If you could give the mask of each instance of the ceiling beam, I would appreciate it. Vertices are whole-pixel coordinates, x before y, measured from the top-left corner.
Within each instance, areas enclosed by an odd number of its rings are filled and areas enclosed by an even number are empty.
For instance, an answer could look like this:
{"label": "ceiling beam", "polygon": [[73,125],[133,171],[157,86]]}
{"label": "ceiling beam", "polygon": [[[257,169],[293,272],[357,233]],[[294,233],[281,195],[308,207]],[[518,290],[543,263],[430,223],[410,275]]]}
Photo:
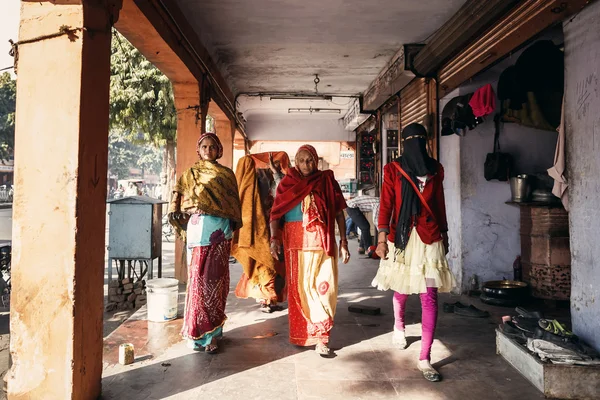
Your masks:
{"label": "ceiling beam", "polygon": [[[205,78],[209,79],[211,90],[210,97],[214,102],[230,120],[235,121],[241,131],[245,132],[244,122],[237,116],[234,105],[235,101],[233,93],[195,32],[188,22],[185,16],[173,1],[151,0],[124,0],[124,5],[122,13],[129,8],[131,14],[140,13],[144,16],[151,28],[147,26],[142,30],[139,25],[127,23],[127,18],[117,21],[116,28],[125,35],[141,52],[173,81],[179,82],[183,79],[188,82],[190,76],[199,83]],[[157,34],[164,43],[154,52],[145,52],[139,47],[139,43],[143,44],[149,40],[142,32]],[[188,76],[179,64],[183,64],[189,73]]]}
{"label": "ceiling beam", "polygon": [[405,47],[403,46],[386,65],[364,93],[362,110],[374,112],[390,98],[410,82],[415,76],[412,72],[405,69]]}

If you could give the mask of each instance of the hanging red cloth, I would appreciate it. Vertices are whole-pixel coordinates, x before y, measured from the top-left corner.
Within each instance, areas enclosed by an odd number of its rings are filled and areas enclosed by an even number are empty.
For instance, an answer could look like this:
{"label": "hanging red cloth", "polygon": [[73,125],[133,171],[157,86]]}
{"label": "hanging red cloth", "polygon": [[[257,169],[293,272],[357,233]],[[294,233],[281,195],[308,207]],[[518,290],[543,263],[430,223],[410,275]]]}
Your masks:
{"label": "hanging red cloth", "polygon": [[471,106],[473,113],[476,118],[482,117],[493,113],[496,107],[496,97],[493,89],[490,83],[485,85],[477,90],[469,101],[469,105]]}

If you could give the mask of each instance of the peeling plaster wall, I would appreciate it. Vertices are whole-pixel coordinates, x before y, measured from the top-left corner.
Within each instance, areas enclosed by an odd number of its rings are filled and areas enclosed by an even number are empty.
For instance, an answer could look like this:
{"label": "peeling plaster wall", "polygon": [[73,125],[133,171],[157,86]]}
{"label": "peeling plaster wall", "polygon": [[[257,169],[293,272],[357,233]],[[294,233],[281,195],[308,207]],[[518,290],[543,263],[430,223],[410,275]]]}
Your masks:
{"label": "peeling plaster wall", "polygon": [[600,2],[595,2],[570,21],[564,24],[565,38],[566,102],[565,106],[567,142],[567,165],[570,182],[569,192],[570,200],[570,242],[572,258],[571,316],[574,332],[597,349],[600,349],[600,263],[600,248],[597,243],[600,232],[600,210],[598,197],[600,193],[600,85],[600,32],[597,28],[600,24]]}
{"label": "peeling plaster wall", "polygon": [[[449,262],[459,285],[464,290],[469,290],[469,281],[475,273],[481,282],[513,277],[513,262],[520,253],[520,238],[519,234],[520,214],[518,207],[505,204],[511,197],[509,182],[486,181],[484,177],[484,164],[487,154],[493,150],[494,126],[493,115],[487,117],[485,122],[462,137],[455,136],[441,137],[440,146],[440,159],[445,168],[445,191],[449,224],[450,247]],[[500,139],[501,150],[514,156],[516,173],[540,173],[552,166],[558,133],[538,130],[508,123],[501,128]],[[441,100],[440,109],[455,96],[467,94],[488,83],[496,90],[498,77],[503,70],[516,62],[519,52],[479,75]]]}

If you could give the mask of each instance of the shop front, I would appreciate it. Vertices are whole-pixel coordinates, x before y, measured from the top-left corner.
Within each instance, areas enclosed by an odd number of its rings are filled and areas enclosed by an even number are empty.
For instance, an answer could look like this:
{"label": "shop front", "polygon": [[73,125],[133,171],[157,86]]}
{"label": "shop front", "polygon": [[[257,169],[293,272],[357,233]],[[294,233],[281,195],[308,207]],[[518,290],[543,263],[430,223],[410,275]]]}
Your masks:
{"label": "shop front", "polygon": [[[598,62],[600,37],[594,28],[600,15],[600,4],[582,0],[566,2],[530,0],[513,5],[482,31],[453,51],[454,56],[448,59],[432,57],[431,47],[441,50],[440,43],[430,41],[413,61],[412,69],[416,77],[385,103],[397,102],[398,127],[390,126],[389,110],[382,106],[377,112],[378,120],[373,141],[379,144],[378,171],[397,154],[389,149],[395,146],[402,154],[402,142],[394,142],[394,134],[412,122],[423,123],[430,135],[429,150],[445,167],[445,192],[450,238],[449,261],[461,292],[479,291],[486,282],[507,280],[526,283],[532,301],[529,306],[545,310],[591,347],[600,348],[600,339],[597,334],[600,311],[593,304],[600,294],[600,281],[593,271],[600,255],[594,242],[600,217],[593,204],[600,189],[596,177],[600,171],[597,154],[596,135],[599,125]],[[539,375],[529,379],[546,395],[588,398],[596,386],[577,392],[578,383],[597,375],[597,369],[576,368],[558,373],[564,387],[544,385],[543,374],[554,374],[539,359],[529,366]],[[508,360],[517,364],[530,361],[512,357],[509,350]],[[490,304],[498,304],[497,299],[481,297]],[[427,55],[428,63],[418,59],[419,54]],[[438,32],[451,29],[444,25]]]}

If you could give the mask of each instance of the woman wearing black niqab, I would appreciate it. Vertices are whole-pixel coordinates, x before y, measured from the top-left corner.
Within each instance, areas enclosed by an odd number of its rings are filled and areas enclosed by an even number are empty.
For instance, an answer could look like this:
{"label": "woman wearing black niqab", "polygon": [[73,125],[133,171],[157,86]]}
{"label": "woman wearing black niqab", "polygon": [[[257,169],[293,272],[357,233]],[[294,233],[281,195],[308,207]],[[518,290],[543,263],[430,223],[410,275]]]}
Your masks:
{"label": "woman wearing black niqab", "polygon": [[403,349],[407,347],[404,319],[406,301],[409,294],[419,294],[422,307],[422,333],[421,350],[418,366],[426,380],[434,382],[441,379],[440,375],[430,364],[431,347],[437,321],[437,292],[448,292],[454,287],[455,281],[447,263],[447,226],[443,184],[444,171],[442,165],[427,154],[427,131],[422,125],[414,123],[405,127],[402,132],[403,148],[402,156],[384,167],[384,178],[381,193],[378,227],[379,231],[377,253],[381,258],[380,266],[372,284],[380,290],[394,289],[393,301],[395,320],[393,342],[396,347]]}

